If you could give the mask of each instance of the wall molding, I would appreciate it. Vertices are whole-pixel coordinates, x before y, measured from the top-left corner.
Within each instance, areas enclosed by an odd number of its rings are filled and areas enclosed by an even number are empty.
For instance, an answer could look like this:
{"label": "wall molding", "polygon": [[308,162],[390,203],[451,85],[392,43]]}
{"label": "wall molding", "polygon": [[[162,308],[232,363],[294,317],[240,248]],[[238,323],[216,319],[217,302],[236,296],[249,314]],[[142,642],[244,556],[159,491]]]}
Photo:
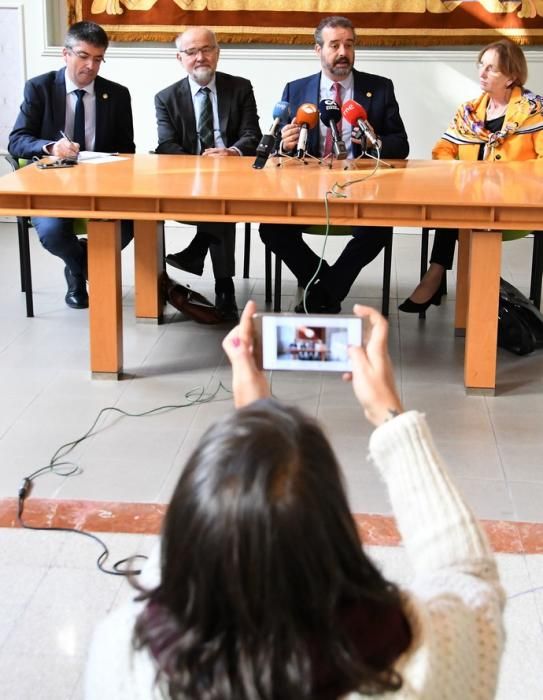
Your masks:
{"label": "wall molding", "polygon": [[[477,53],[477,48],[456,50],[446,49],[407,50],[403,49],[357,49],[357,63],[378,59],[383,63],[412,62],[441,63],[446,62],[473,63]],[[298,61],[306,61],[314,56],[313,48],[301,48],[291,49],[272,47],[248,47],[232,48],[224,45],[221,49],[221,61],[232,61],[248,60],[255,62],[286,61],[290,63]],[[112,58],[137,59],[161,60],[175,58],[175,47],[124,46],[114,45],[108,48],[107,55]],[[543,63],[543,49],[525,51],[530,64]],[[46,46],[43,53],[43,57],[56,57],[60,55],[62,50],[62,46]]]}

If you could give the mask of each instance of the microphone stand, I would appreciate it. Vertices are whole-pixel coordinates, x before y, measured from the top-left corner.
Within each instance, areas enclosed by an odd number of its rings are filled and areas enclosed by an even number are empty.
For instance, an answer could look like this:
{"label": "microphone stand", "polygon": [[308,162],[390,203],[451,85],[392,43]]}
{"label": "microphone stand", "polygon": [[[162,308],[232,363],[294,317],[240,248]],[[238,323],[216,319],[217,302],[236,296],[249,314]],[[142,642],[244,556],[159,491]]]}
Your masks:
{"label": "microphone stand", "polygon": [[278,162],[276,163],[276,167],[281,167],[283,163],[282,159],[286,159],[294,161],[299,163],[303,165],[308,165],[308,161],[305,159],[307,158],[315,160],[321,164],[321,159],[318,158],[306,152],[303,158],[299,158],[286,153],[277,152],[271,157],[278,159]]}
{"label": "microphone stand", "polygon": [[[391,169],[394,169],[394,165],[386,161],[381,159],[380,154],[380,150],[376,145],[377,157],[368,152],[367,147],[367,138],[364,136],[361,140],[361,154],[357,157],[351,161],[351,163],[362,160],[366,156],[378,162],[376,167],[385,166]],[[346,165],[344,170],[351,169],[351,165]]]}

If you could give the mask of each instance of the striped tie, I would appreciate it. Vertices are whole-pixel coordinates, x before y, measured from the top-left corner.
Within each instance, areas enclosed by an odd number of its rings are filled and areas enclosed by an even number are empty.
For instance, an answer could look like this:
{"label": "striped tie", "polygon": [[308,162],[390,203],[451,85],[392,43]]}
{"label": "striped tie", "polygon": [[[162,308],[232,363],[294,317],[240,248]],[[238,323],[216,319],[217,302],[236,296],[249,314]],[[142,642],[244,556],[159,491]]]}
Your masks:
{"label": "striped tie", "polygon": [[199,135],[202,154],[206,149],[215,147],[213,121],[213,113],[210,95],[210,90],[208,87],[204,87],[199,90],[204,95],[204,99],[199,121]]}

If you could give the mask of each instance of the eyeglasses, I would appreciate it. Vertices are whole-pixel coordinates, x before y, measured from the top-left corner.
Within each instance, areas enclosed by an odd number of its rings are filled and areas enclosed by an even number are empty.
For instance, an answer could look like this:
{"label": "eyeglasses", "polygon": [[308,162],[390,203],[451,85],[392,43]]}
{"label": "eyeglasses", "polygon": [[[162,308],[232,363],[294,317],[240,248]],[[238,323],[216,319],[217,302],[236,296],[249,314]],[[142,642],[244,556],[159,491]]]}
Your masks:
{"label": "eyeglasses", "polygon": [[219,47],[215,46],[209,46],[208,45],[198,48],[191,48],[184,50],[180,49],[178,53],[185,53],[189,57],[195,57],[200,53],[204,56],[209,56]]}
{"label": "eyeglasses", "polygon": [[497,68],[491,65],[486,65],[482,63],[477,63],[477,67],[480,72],[489,72],[487,73],[493,76],[498,76],[502,74],[502,72]]}
{"label": "eyeglasses", "polygon": [[104,56],[92,56],[84,51],[76,50],[71,47],[67,46],[66,49],[75,56],[83,61],[87,61],[91,59],[94,65],[100,66],[102,64],[106,62]]}

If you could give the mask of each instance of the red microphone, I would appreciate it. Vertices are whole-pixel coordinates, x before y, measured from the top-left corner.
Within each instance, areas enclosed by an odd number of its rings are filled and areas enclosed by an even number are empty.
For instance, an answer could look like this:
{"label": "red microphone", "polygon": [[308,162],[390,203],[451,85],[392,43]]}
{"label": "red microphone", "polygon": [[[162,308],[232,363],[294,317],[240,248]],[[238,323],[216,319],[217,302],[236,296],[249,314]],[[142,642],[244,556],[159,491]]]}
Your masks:
{"label": "red microphone", "polygon": [[296,152],[296,157],[300,159],[304,158],[306,151],[308,134],[308,130],[314,128],[317,124],[319,120],[319,113],[316,105],[311,103],[304,103],[297,109],[295,120],[301,127]]}
{"label": "red microphone", "polygon": [[342,107],[342,116],[354,127],[358,127],[369,143],[373,146],[379,146],[379,140],[370,124],[367,120],[367,113],[364,107],[355,101],[353,100],[347,100]]}

